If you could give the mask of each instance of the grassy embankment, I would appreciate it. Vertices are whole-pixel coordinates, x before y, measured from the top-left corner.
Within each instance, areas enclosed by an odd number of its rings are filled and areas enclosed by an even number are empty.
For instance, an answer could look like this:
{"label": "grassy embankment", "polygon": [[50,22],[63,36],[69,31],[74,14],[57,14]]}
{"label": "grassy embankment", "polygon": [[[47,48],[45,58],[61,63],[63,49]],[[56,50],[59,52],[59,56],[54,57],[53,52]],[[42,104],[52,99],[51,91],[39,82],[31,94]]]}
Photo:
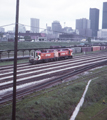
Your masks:
{"label": "grassy embankment", "polygon": [[[93,80],[90,85],[88,92],[87,92],[83,106],[80,111],[76,119],[77,120],[107,120],[107,113],[106,115],[107,111],[107,68],[106,66],[106,70],[97,75],[96,77],[98,77],[97,80]],[[103,101],[104,99],[106,104],[103,104]],[[98,71],[97,69],[96,71]]]}
{"label": "grassy embankment", "polygon": [[[0,62],[0,66],[13,65],[14,64],[13,61],[2,61],[4,62]],[[25,60],[17,60],[17,64],[24,63],[28,63],[30,61],[27,59],[23,59]]]}
{"label": "grassy embankment", "polygon": [[[76,119],[77,120],[106,120],[106,114],[104,114],[106,111],[107,113],[106,109],[102,115],[101,113],[98,117],[92,118],[94,116],[105,108],[107,107],[107,105],[106,104],[102,104],[102,100],[105,99],[106,102],[107,100],[107,79],[106,81],[107,76],[106,71],[107,73],[107,67],[105,67],[90,72],[88,75],[82,76],[80,74],[79,78],[73,80],[73,81],[65,83],[37,92],[35,92],[29,96],[24,97],[19,101],[17,102],[16,111],[16,119],[19,120],[69,120],[70,117],[73,111],[80,99],[87,83],[89,79],[89,76],[101,70],[105,70],[93,77],[96,78],[97,76],[97,79],[92,81],[91,83],[85,99],[85,102],[78,115]],[[11,118],[11,108],[12,110],[11,104],[4,107],[1,106],[0,111],[0,120],[10,120]],[[83,82],[80,80],[84,80]]]}
{"label": "grassy embankment", "polygon": [[[18,49],[23,49],[36,48],[49,48],[51,46],[69,46],[74,44],[77,42],[18,42]],[[14,48],[14,43],[12,42],[0,42],[0,50],[9,50],[7,49],[13,50]]]}

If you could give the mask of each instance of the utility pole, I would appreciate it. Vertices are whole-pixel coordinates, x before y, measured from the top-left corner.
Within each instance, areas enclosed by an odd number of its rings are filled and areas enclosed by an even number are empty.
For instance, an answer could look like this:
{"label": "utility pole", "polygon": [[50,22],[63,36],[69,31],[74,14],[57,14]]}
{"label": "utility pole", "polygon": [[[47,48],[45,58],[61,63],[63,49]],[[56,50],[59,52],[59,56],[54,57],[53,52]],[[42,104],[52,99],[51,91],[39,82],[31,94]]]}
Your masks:
{"label": "utility pole", "polygon": [[19,12],[19,0],[16,0],[16,16],[15,29],[15,35],[14,48],[14,64],[13,77],[13,98],[12,111],[12,120],[16,120],[16,86],[17,72],[17,50],[18,36],[18,26]]}

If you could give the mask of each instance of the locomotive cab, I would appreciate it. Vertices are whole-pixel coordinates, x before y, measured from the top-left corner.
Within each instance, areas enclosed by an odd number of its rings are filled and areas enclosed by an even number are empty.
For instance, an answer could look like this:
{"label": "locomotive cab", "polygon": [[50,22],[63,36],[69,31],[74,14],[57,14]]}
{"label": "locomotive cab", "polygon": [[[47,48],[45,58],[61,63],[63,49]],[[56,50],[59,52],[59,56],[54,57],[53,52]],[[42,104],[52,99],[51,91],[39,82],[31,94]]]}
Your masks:
{"label": "locomotive cab", "polygon": [[41,51],[35,51],[31,53],[29,60],[30,63],[34,64],[39,60],[41,59]]}
{"label": "locomotive cab", "polygon": [[73,57],[73,50],[72,49],[68,49],[68,53],[71,58]]}

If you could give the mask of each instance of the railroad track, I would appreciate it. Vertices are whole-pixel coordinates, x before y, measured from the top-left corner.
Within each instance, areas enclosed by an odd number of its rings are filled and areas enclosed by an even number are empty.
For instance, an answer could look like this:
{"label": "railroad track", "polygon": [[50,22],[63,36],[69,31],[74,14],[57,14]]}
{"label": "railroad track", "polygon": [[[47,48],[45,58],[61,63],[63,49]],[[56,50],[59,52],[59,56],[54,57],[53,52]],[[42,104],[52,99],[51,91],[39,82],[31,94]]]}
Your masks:
{"label": "railroad track", "polygon": [[[65,79],[72,76],[76,75],[82,72],[86,71],[95,67],[101,66],[107,64],[107,55],[106,53],[104,54],[95,54],[91,56],[92,55],[85,55],[81,57],[77,57],[73,59],[62,60],[62,61],[53,62],[42,64],[22,66],[18,66],[17,75],[17,98],[23,96],[32,92],[36,90],[39,90],[51,85],[54,84],[61,82]],[[10,65],[10,68],[6,69],[6,65],[5,68],[1,70],[0,77],[0,103],[3,103],[9,100],[12,100],[12,89],[13,81],[13,70]]]}
{"label": "railroad track", "polygon": [[[107,51],[100,51],[95,53],[91,52],[93,53],[89,53],[88,52],[88,56],[92,56],[106,53]],[[12,68],[13,70],[13,65],[8,65],[4,66],[2,66],[1,65],[0,70],[8,69]],[[17,65],[18,67],[23,66],[24,67],[25,66],[29,66],[31,64],[29,63],[23,63],[25,64],[22,63]],[[79,59],[86,56],[87,54],[87,52],[85,55],[81,55],[81,54],[78,56],[79,55],[75,56],[75,58],[79,58]]]}

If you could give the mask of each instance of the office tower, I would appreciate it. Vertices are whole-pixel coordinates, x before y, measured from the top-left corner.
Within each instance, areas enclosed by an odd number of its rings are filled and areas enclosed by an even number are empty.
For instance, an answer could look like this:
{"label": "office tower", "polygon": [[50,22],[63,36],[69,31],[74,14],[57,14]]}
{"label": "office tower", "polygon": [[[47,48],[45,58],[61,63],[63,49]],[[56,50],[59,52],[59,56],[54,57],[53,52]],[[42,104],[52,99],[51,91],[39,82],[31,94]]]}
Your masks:
{"label": "office tower", "polygon": [[87,18],[83,18],[81,19],[77,19],[76,22],[76,28],[79,32],[79,36],[80,35],[88,37],[91,37],[92,31],[91,33],[90,24],[90,20],[86,19]]}
{"label": "office tower", "polygon": [[90,8],[90,13],[89,17],[90,21],[91,22],[90,27],[92,30],[92,37],[97,37],[97,32],[99,28],[99,9],[94,8]]}
{"label": "office tower", "polygon": [[39,19],[33,18],[31,18],[31,32],[35,33],[39,33]]}
{"label": "office tower", "polygon": [[1,33],[5,32],[5,29],[1,27],[0,26],[0,31]]}
{"label": "office tower", "polygon": [[22,33],[26,33],[26,29],[24,25],[20,25],[20,23],[18,27],[18,32]]}
{"label": "office tower", "polygon": [[62,26],[61,26],[59,21],[53,21],[52,26],[53,33],[57,33],[55,34],[62,32]]}
{"label": "office tower", "polygon": [[76,22],[76,29],[85,29],[90,28],[90,20],[89,20],[85,18],[81,18],[83,19],[77,19]]}
{"label": "office tower", "polygon": [[97,34],[97,38],[99,38],[107,40],[107,29],[102,29],[100,30],[99,30]]}
{"label": "office tower", "polygon": [[[18,33],[26,33],[26,29],[24,25],[20,24],[18,26]],[[13,31],[15,34],[15,28],[14,26]]]}
{"label": "office tower", "polygon": [[103,12],[102,25],[102,29],[107,29],[107,2],[103,2]]}

